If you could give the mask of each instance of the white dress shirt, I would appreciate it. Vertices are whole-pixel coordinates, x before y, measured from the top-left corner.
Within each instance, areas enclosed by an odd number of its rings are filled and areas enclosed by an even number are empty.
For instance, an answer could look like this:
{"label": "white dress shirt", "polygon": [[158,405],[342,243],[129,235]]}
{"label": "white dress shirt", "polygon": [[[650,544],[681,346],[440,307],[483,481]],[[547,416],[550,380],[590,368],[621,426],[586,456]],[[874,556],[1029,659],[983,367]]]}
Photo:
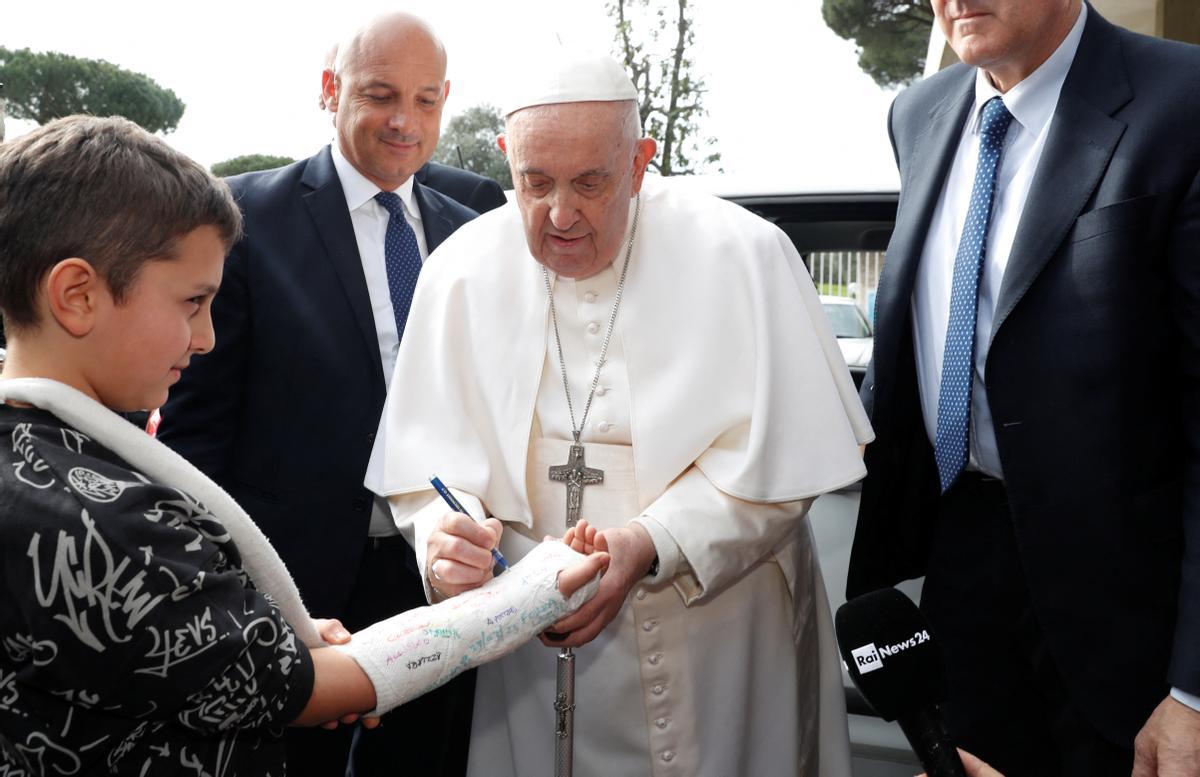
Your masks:
{"label": "white dress shirt", "polygon": [[1087,6],[1083,3],[1075,24],[1054,53],[1035,71],[1001,96],[982,69],[976,71],[975,104],[966,121],[941,197],[934,212],[919,265],[912,299],[913,329],[917,372],[926,428],[931,443],[936,441],[937,410],[949,313],[954,263],[969,207],[979,155],[981,112],[986,102],[999,95],[1013,117],[997,170],[995,196],[979,288],[969,441],[970,450],[968,467],[998,478],[1003,478],[983,377],[997,299],[1029,190],[1042,154],[1061,89],[1077,51],[1087,15]]}
{"label": "white dress shirt", "polygon": [[[331,147],[333,162],[346,199],[362,265],[377,335],[385,383],[391,381],[399,345],[399,337],[386,273],[384,247],[390,213],[373,198],[382,190],[354,167],[334,142]],[[414,182],[410,176],[401,186],[394,190],[403,204],[405,218],[414,231],[422,261],[427,258],[428,253],[421,215],[413,192]],[[370,536],[386,536],[398,534],[385,500],[376,497],[373,504],[370,528]]]}

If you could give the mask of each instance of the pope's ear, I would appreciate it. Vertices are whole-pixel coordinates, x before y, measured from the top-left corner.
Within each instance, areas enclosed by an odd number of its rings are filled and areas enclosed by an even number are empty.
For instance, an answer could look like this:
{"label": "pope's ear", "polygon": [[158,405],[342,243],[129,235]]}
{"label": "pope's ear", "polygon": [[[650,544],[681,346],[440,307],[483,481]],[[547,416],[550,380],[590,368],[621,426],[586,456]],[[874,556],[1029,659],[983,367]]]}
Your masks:
{"label": "pope's ear", "polygon": [[637,194],[640,190],[645,172],[650,162],[655,156],[657,149],[657,142],[652,138],[647,137],[641,139],[637,142],[633,164],[633,177],[632,184],[633,194]]}
{"label": "pope's ear", "polygon": [[80,258],[70,258],[59,261],[48,273],[44,286],[47,295],[46,304],[49,315],[66,331],[74,337],[85,337],[94,327],[99,312],[106,299],[111,297],[106,282],[89,262]]}
{"label": "pope's ear", "polygon": [[507,149],[506,133],[502,133],[497,136],[496,141],[497,146],[502,153],[507,157],[508,154]]}

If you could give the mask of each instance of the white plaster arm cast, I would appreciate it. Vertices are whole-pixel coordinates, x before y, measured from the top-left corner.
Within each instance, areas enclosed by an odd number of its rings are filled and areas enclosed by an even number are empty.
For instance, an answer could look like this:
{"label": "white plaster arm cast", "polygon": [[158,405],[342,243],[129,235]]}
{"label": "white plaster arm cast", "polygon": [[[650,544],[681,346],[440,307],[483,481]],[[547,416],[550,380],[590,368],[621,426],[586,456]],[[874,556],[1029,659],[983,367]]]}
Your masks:
{"label": "white plaster arm cast", "polygon": [[331,647],[353,657],[375,686],[378,707],[369,714],[382,714],[445,683],[462,672],[510,653],[594,596],[599,586],[599,574],[566,600],[557,590],[558,573],[586,558],[559,541],[547,539],[507,571],[481,587],[433,605],[407,611],[355,633],[349,643]]}

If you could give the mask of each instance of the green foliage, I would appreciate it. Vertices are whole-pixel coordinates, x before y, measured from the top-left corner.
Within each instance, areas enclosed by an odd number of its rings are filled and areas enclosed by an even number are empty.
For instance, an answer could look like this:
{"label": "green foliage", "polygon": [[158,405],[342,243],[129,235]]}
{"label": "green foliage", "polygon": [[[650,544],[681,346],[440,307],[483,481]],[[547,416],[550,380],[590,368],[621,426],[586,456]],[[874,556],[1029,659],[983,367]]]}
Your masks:
{"label": "green foliage", "polygon": [[171,90],[161,87],[146,75],[125,70],[106,61],[85,59],[55,52],[36,53],[28,49],[14,50],[0,48],[0,76],[9,113],[13,118],[31,120],[43,124],[60,117],[76,114],[126,117],[151,132],[168,132],[176,128],[186,106]]}
{"label": "green foliage", "polygon": [[273,169],[293,163],[295,160],[289,157],[258,154],[252,154],[235,157],[215,164],[210,168],[214,175],[220,177],[226,177],[248,172]]}
{"label": "green foliage", "polygon": [[858,48],[860,68],[880,86],[889,87],[907,84],[923,72],[934,15],[927,0],[823,0],[822,13],[827,24],[838,36],[855,42]]}
{"label": "green foliage", "polygon": [[504,120],[499,110],[492,105],[480,104],[469,108],[449,121],[441,136],[433,159],[444,164],[465,169],[495,180],[506,189],[513,188],[511,172],[505,157],[496,144],[496,136],[504,131]]}
{"label": "green foliage", "polygon": [[[659,152],[650,167],[663,175],[696,173],[715,166],[719,172],[720,153],[713,150],[714,138],[699,138],[698,121],[707,114],[701,102],[705,91],[705,80],[692,74],[693,63],[687,52],[695,42],[688,0],[611,0],[605,8],[616,24],[615,39],[618,59],[623,62],[639,93],[639,109],[645,133],[659,142]],[[668,7],[674,11],[668,18]]]}

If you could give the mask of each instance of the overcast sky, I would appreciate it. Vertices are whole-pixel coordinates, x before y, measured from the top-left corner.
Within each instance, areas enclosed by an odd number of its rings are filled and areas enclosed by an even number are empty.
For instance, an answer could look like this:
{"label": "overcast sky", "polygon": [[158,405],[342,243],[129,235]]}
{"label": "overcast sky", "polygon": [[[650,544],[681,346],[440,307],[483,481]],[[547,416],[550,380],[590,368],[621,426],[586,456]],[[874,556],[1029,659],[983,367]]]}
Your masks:
{"label": "overcast sky", "polygon": [[[188,106],[179,127],[167,140],[205,165],[250,152],[307,157],[332,137],[328,119],[316,106],[323,53],[358,22],[382,11],[404,8],[424,17],[437,29],[448,49],[451,95],[442,121],[479,102],[502,103],[513,55],[532,56],[549,46],[564,45],[611,52],[613,23],[604,14],[604,0],[408,0],[404,3],[361,0],[334,2],[252,0],[175,3],[168,0],[6,2],[0,17],[0,47],[58,51],[107,61],[146,74],[177,93]],[[820,0],[694,0],[696,74],[705,77],[709,89],[702,131],[715,138],[726,173],[773,188],[892,187],[897,179],[884,125],[891,96],[859,71],[853,45],[830,32],[820,17]],[[30,125],[8,120],[9,137],[28,130]]]}

